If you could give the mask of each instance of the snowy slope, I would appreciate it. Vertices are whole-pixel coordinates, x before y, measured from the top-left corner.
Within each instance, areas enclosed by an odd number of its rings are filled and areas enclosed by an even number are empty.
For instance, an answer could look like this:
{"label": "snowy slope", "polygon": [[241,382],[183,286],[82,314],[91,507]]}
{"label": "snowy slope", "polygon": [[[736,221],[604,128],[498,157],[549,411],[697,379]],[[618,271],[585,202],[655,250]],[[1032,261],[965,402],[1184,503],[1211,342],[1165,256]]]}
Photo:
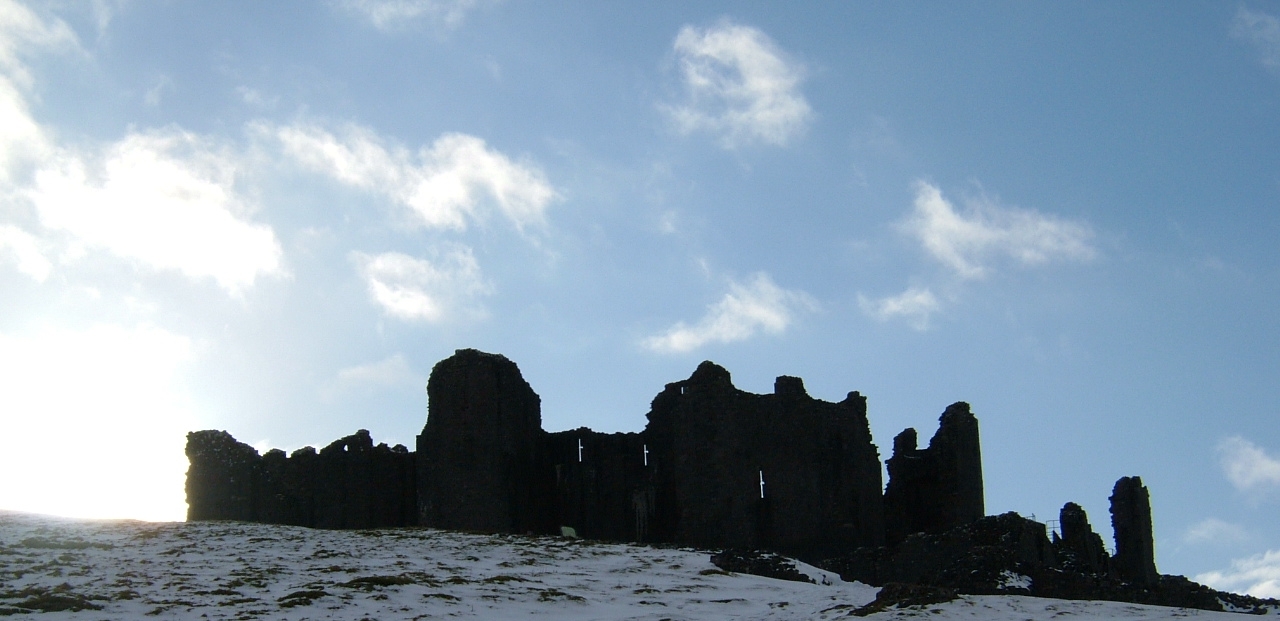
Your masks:
{"label": "snowy slope", "polygon": [[[71,520],[0,511],[0,613],[42,619],[217,619],[420,619],[440,617],[495,619],[837,619],[874,599],[876,589],[801,566],[827,584],[806,584],[721,572],[710,563],[707,552],[588,542],[568,539],[477,535],[422,529],[335,531],[240,523],[157,523]],[[935,606],[879,612],[868,619],[911,617],[935,619],[1168,619],[1185,617],[1242,621],[1240,615],[1102,602],[1076,602],[1012,596],[974,596]],[[99,610],[27,612],[20,605],[54,609],[91,604]]]}

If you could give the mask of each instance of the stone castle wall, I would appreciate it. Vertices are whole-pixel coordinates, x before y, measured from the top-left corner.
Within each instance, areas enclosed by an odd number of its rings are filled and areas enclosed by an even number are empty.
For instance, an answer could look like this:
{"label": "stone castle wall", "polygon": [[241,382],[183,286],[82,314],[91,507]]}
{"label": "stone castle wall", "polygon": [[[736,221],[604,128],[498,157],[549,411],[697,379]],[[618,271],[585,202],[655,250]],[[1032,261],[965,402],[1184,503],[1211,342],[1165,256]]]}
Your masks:
{"label": "stone castle wall", "polygon": [[189,434],[188,519],[233,519],[332,528],[357,528],[416,525],[490,532],[559,534],[566,527],[579,536],[605,540],[671,543],[709,547],[767,548],[805,558],[821,558],[887,542],[917,531],[937,532],[983,517],[983,496],[977,420],[962,402],[948,408],[928,449],[916,449],[913,430],[895,442],[888,491],[883,493],[880,456],[870,434],[865,398],[855,391],[837,404],[811,398],[799,378],[779,376],[772,394],[753,394],[734,388],[728,370],[704,361],[688,379],[668,384],[653,400],[645,429],[640,433],[603,434],[584,428],[547,434],[541,427],[540,399],[507,357],[463,349],[435,366],[428,384],[429,416],[413,453],[402,447],[375,446],[365,430],[320,450],[272,451],[262,456],[224,432],[204,431]]}

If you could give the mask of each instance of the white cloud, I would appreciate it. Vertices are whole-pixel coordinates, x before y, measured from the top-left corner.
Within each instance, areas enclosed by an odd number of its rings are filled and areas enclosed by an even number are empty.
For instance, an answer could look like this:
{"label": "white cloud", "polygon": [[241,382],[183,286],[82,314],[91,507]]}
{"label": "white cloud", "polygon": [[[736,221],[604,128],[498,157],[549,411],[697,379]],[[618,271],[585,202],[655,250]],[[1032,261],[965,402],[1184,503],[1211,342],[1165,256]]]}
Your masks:
{"label": "white cloud", "polygon": [[53,266],[40,250],[38,239],[23,230],[11,225],[0,225],[0,260],[7,254],[16,262],[17,270],[39,282],[43,282],[48,278]]}
{"label": "white cloud", "polygon": [[895,296],[890,296],[874,300],[869,299],[860,294],[858,296],[859,305],[864,313],[880,321],[886,321],[900,317],[908,321],[913,328],[922,331],[927,329],[930,315],[939,310],[940,305],[937,299],[929,289],[912,287]]}
{"label": "white cloud", "polygon": [[1280,19],[1266,13],[1252,11],[1242,6],[1238,10],[1232,24],[1231,35],[1252,44],[1259,52],[1262,64],[1272,69],[1280,69]]}
{"label": "white cloud", "polygon": [[483,140],[466,134],[450,133],[442,135],[431,146],[420,149],[416,155],[399,146],[386,147],[382,139],[369,129],[351,125],[338,136],[314,125],[296,125],[278,129],[276,133],[288,153],[305,166],[327,175],[344,184],[381,194],[413,210],[423,225],[433,228],[464,230],[469,220],[483,220],[487,208],[495,208],[523,232],[526,226],[543,226],[547,208],[558,196],[538,168],[526,163],[518,163],[499,152],[488,148]]}
{"label": "white cloud", "polygon": [[31,86],[32,78],[21,57],[38,50],[81,50],[74,34],[66,24],[56,18],[46,22],[26,7],[10,0],[0,0],[0,183],[13,182],[18,176],[18,166],[39,162],[53,150],[51,144],[43,129],[30,115],[23,91]]}
{"label": "white cloud", "polygon": [[365,386],[385,387],[409,384],[425,384],[422,377],[411,369],[404,355],[398,353],[380,361],[341,369],[337,375],[339,385],[347,388]]}
{"label": "white cloud", "polygon": [[69,232],[70,247],[66,236],[37,236],[7,224],[0,245],[17,257],[19,269],[38,280],[46,280],[52,267],[41,247],[61,247],[63,258],[81,254],[84,247],[100,249],[135,261],[148,269],[179,271],[191,278],[212,277],[227,291],[237,296],[260,275],[280,273],[281,250],[270,228],[244,220],[248,207],[233,189],[236,158],[218,151],[196,136],[176,130],[128,134],[124,139],[102,148],[71,148],[57,144],[29,112],[23,89],[31,79],[19,56],[40,48],[81,50],[67,24],[55,19],[47,22],[17,3],[0,0],[0,145],[0,187],[15,202],[29,199],[47,233]]}
{"label": "white cloud", "polygon": [[919,181],[913,214],[903,226],[906,231],[919,239],[926,251],[963,278],[982,278],[990,269],[989,263],[995,258],[1008,257],[1024,265],[1035,265],[1057,260],[1090,260],[1097,253],[1089,243],[1093,235],[1089,226],[1028,210],[1001,207],[985,200],[971,203],[965,213],[958,212],[936,187]]}
{"label": "white cloud", "polygon": [[1243,527],[1217,518],[1208,518],[1190,527],[1183,537],[1185,542],[1195,544],[1218,544],[1243,542],[1249,540],[1249,534]]}
{"label": "white cloud", "polygon": [[780,334],[793,322],[798,312],[815,309],[818,305],[807,293],[780,289],[765,273],[757,273],[746,285],[730,282],[730,291],[718,302],[710,306],[707,313],[696,325],[689,326],[680,321],[664,333],[644,339],[643,345],[650,350],[669,353],[688,352],[709,343],[729,343],[751,338],[758,332]]}
{"label": "white cloud", "polygon": [[479,4],[478,0],[341,0],[338,5],[364,17],[380,30],[391,31],[404,28],[424,18],[453,29],[460,25],[468,12]]}
{"label": "white cloud", "polygon": [[1222,467],[1227,478],[1238,490],[1246,492],[1259,491],[1280,487],[1280,461],[1270,456],[1261,448],[1238,435],[1224,439],[1217,447]]}
{"label": "white cloud", "polygon": [[35,183],[28,193],[45,227],[68,232],[84,245],[113,253],[154,270],[176,270],[193,279],[211,277],[232,295],[238,295],[261,275],[282,274],[282,249],[270,227],[243,219],[250,206],[235,192],[234,181],[238,164],[235,158],[219,151],[195,135],[175,130],[130,134],[96,158],[63,151],[36,174]]}
{"label": "white cloud", "polygon": [[664,106],[682,133],[704,130],[719,135],[722,145],[727,148],[757,142],[782,146],[803,132],[812,114],[809,104],[798,89],[804,75],[804,67],[787,59],[769,37],[755,28],[724,22],[705,30],[684,26],[675,38],[674,47],[689,99],[684,105]]}
{"label": "white cloud", "polygon": [[46,21],[25,6],[12,0],[0,0],[0,70],[22,87],[30,86],[31,78],[27,69],[20,58],[22,54],[38,49],[66,49],[80,51],[78,40],[71,28],[63,21],[56,18]]}
{"label": "white cloud", "polygon": [[150,326],[129,327],[101,324],[86,329],[38,328],[25,335],[0,335],[0,436],[9,439],[0,459],[0,506],[6,509],[79,517],[125,517],[156,520],[180,520],[185,518],[183,487],[185,433],[200,423],[185,386],[184,370],[194,359],[192,344],[187,338]]}
{"label": "white cloud", "polygon": [[1264,553],[1241,559],[1233,559],[1230,570],[1216,571],[1200,574],[1194,577],[1195,581],[1216,589],[1247,594],[1262,598],[1280,598],[1280,550],[1272,550]]}
{"label": "white cloud", "polygon": [[476,299],[491,292],[493,288],[484,280],[470,248],[460,245],[446,245],[436,251],[430,259],[417,259],[404,254],[393,252],[371,255],[356,252],[351,255],[367,284],[371,297],[388,315],[407,321],[438,322],[457,317],[477,319],[484,316],[485,312]]}

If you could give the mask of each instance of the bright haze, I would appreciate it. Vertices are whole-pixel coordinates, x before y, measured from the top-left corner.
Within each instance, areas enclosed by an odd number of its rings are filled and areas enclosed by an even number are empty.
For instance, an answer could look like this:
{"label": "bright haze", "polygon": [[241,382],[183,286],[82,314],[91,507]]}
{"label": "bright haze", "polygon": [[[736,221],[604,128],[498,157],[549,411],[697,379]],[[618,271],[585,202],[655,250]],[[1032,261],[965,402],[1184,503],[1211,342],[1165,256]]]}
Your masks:
{"label": "bright haze", "polygon": [[861,390],[882,457],[905,426],[929,438],[948,403],[968,400],[982,424],[987,510],[1054,519],[1064,501],[1080,502],[1109,541],[1108,495],[1116,478],[1138,474],[1152,492],[1159,568],[1233,590],[1280,597],[1280,324],[1280,7],[1266,3],[1025,4],[545,3],[472,0],[352,0],[323,3],[179,2],[0,2],[0,438],[0,508],[83,517],[184,518],[185,432],[221,428],[262,450],[320,445],[367,427],[377,441],[412,445],[426,418],[425,383],[433,364],[466,346],[510,356],[542,398],[544,428],[640,431],[652,396],[708,358],[728,368],[740,389],[769,393],[776,375],[803,376],[811,396],[834,401]]}

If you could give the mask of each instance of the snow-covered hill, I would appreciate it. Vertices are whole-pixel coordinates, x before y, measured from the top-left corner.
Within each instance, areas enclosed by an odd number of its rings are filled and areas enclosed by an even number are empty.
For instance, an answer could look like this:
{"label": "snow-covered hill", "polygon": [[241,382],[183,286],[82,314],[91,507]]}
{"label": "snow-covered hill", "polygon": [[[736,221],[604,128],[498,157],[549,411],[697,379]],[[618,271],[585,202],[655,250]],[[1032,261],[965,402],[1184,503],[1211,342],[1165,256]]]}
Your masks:
{"label": "snow-covered hill", "polygon": [[[424,529],[333,531],[243,523],[160,523],[72,520],[0,511],[0,615],[33,616],[42,620],[69,619],[278,619],[409,620],[441,617],[508,619],[539,617],[551,619],[838,619],[874,599],[877,590],[807,566],[799,566],[822,584],[807,584],[723,572],[710,563],[708,552],[688,549],[664,549],[557,538],[477,535]],[[866,618],[1003,619],[1244,619],[1240,615],[1115,603],[1067,601],[1014,596],[967,596],[945,604],[880,612]]]}

